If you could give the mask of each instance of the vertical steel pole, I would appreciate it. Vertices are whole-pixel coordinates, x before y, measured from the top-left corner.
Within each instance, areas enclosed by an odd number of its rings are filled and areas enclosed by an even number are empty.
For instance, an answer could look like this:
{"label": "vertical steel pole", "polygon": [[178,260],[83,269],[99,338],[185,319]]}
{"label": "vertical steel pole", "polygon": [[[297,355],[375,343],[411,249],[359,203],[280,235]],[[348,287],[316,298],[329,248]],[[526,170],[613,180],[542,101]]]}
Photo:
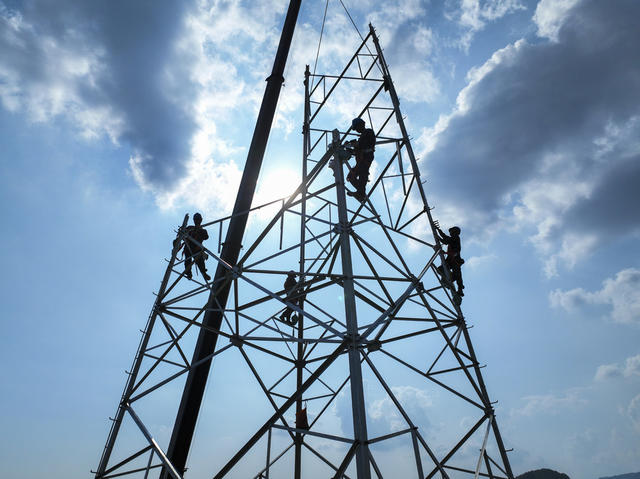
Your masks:
{"label": "vertical steel pole", "polygon": [[[310,123],[309,125],[310,111],[309,82],[310,76],[309,65],[306,66],[304,83],[305,89],[304,118],[303,125],[303,150],[302,165],[301,216],[300,230],[299,281],[304,281],[306,268],[305,267],[306,212],[307,172],[307,160],[310,148]],[[302,341],[304,336],[304,319],[300,313],[297,325],[299,341],[297,345],[296,379],[297,389],[299,390],[303,384],[304,358],[304,350]],[[294,479],[301,479],[302,445],[303,438],[301,433],[296,432],[295,443]],[[302,408],[303,400],[301,395],[296,402],[296,418]],[[302,300],[299,307],[303,307]]]}
{"label": "vertical steel pole", "polygon": [[[347,331],[348,357],[349,364],[353,422],[356,448],[357,479],[371,479],[367,433],[366,415],[359,348],[360,344],[360,337],[358,333],[357,317],[351,253],[350,246],[349,224],[347,213],[342,159],[339,154],[335,154],[332,162],[336,185],[338,212],[338,230],[340,246],[343,281],[345,316]],[[340,142],[340,136],[338,130],[333,130],[333,143]]]}
{"label": "vertical steel pole", "polygon": [[[267,79],[267,84],[253,134],[236,200],[221,254],[221,259],[231,265],[236,265],[242,245],[241,245],[262,162],[282,85],[284,81],[283,74],[300,7],[301,0],[291,0],[283,28],[271,75]],[[177,415],[167,454],[170,461],[180,473],[184,471],[203,397],[211,365],[211,358],[189,371]],[[202,325],[216,329],[220,328],[230,289],[231,279],[225,267],[219,264],[214,279],[214,284],[221,286],[211,291]],[[192,363],[196,363],[210,355],[215,351],[218,335],[201,327],[194,351]],[[168,471],[164,468],[161,477],[166,479]]]}

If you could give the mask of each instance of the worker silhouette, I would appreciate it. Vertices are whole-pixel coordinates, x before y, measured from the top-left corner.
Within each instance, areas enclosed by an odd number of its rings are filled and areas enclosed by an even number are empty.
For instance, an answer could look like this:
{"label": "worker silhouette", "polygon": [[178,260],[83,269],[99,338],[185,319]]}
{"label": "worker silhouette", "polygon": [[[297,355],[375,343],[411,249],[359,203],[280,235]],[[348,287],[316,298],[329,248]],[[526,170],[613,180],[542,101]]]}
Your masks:
{"label": "worker silhouette", "polygon": [[209,238],[207,231],[201,225],[202,221],[202,217],[200,213],[195,213],[193,217],[194,225],[187,226],[185,229],[184,246],[184,267],[185,265],[184,274],[188,279],[192,279],[192,264],[195,262],[206,281],[208,281],[212,278],[207,274],[207,270],[205,264],[206,254],[202,245],[205,240]]}
{"label": "worker silhouette", "polygon": [[349,195],[354,197],[362,202],[366,200],[366,195],[365,188],[368,181],[370,167],[374,159],[374,155],[376,138],[373,130],[366,127],[364,120],[360,118],[356,118],[352,120],[352,129],[359,133],[360,136],[354,146],[354,154],[356,162],[355,166],[351,169],[347,176],[347,180],[356,188],[355,192],[348,191]]}
{"label": "worker silhouette", "polygon": [[[451,280],[457,284],[457,294],[460,296],[464,296],[464,286],[461,273],[461,267],[464,261],[461,257],[461,246],[460,235],[461,231],[458,226],[454,226],[448,229],[450,236],[446,235],[439,227],[436,228],[441,242],[447,246],[447,250],[445,260],[446,265],[450,271],[452,276]],[[444,276],[443,266],[439,266],[437,269],[440,274]]]}
{"label": "worker silhouette", "polygon": [[[292,270],[290,270],[284,283],[284,288],[286,295],[285,300],[290,303],[302,307],[303,298],[301,294],[302,293],[301,289],[302,285],[296,280],[296,273]],[[292,317],[293,310],[291,307],[287,306],[285,310],[281,315],[279,320],[289,325],[295,325],[299,319],[295,313]]]}

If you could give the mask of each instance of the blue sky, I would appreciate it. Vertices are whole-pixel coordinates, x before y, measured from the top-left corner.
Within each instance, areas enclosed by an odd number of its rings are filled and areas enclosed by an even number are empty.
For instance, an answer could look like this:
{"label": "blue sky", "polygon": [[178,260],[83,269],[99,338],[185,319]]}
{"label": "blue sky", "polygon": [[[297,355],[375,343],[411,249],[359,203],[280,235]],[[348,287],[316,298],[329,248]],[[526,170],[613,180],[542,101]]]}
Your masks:
{"label": "blue sky", "polygon": [[[640,470],[640,194],[640,125],[639,2],[632,0],[462,0],[345,2],[362,32],[373,21],[381,38],[424,175],[426,192],[442,225],[459,224],[463,230],[466,294],[463,306],[492,399],[498,400],[497,417],[516,473],[545,466],[585,479]],[[286,7],[285,1],[142,2],[0,1],[0,209],[2,216],[2,305],[2,431],[0,452],[2,477],[84,477],[95,467],[129,366],[162,273],[175,228],[186,212],[200,211],[209,219],[229,213]],[[258,192],[260,201],[279,197],[294,185],[301,154],[302,73],[307,62],[313,66],[325,2],[303,2]],[[360,42],[338,2],[330,1],[317,71],[335,72]],[[347,122],[353,110],[347,101],[336,116]]]}

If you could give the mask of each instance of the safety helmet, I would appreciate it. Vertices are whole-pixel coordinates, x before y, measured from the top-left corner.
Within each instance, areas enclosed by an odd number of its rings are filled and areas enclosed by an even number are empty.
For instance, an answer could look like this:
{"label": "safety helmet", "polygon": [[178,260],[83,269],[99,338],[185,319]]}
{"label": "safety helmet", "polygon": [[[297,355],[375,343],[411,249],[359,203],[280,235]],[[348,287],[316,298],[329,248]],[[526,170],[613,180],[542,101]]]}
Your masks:
{"label": "safety helmet", "polygon": [[454,234],[459,235],[461,233],[461,229],[459,227],[455,226],[452,227],[448,229],[451,234]]}
{"label": "safety helmet", "polygon": [[352,121],[352,128],[356,130],[358,130],[365,127],[365,121],[360,118],[354,118]]}
{"label": "safety helmet", "polygon": [[196,212],[193,217],[194,223],[198,223],[198,224],[202,222],[202,215],[200,213]]}

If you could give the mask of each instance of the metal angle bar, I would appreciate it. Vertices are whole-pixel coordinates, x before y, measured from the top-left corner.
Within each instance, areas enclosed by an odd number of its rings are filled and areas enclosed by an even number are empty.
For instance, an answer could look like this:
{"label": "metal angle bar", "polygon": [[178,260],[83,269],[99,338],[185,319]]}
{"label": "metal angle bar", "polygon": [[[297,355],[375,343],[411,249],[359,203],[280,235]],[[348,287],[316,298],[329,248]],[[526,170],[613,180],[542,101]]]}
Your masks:
{"label": "metal angle bar", "polygon": [[[344,292],[344,306],[347,329],[349,370],[351,378],[351,394],[354,437],[356,443],[361,445],[356,452],[357,474],[358,479],[371,479],[368,457],[366,413],[364,409],[364,397],[361,366],[358,351],[358,328],[357,315],[354,291],[352,261],[350,245],[350,236],[348,230],[348,221],[346,211],[346,199],[342,159],[337,153],[334,157],[332,166],[336,183],[336,193],[338,206],[339,224],[339,237],[342,271],[345,276],[343,284]],[[336,129],[333,133],[334,144],[339,142],[339,134]]]}
{"label": "metal angle bar", "polygon": [[249,339],[252,337],[250,335],[256,331],[261,328],[265,328],[269,330],[284,337],[287,336],[289,339],[289,341],[295,341],[295,337],[287,334],[281,331],[278,327],[277,323],[275,323],[276,327],[275,328],[267,324],[274,317],[269,317],[263,321],[259,321],[244,313],[239,312],[238,315],[257,325],[254,328],[243,335],[237,335],[240,337],[245,339]]}
{"label": "metal angle bar", "polygon": [[121,477],[126,475],[133,474],[151,469],[162,467],[162,464],[152,466],[148,467],[143,467],[123,472],[115,474],[113,474],[105,476],[101,476],[101,479],[109,479],[117,477]]}
{"label": "metal angle bar", "polygon": [[370,449],[369,451],[369,460],[371,465],[374,469],[374,473],[375,472],[378,479],[383,479],[382,473],[379,469],[371,451]]}
{"label": "metal angle bar", "polygon": [[[379,110],[394,111],[394,108],[392,107],[371,106],[370,106],[369,109],[372,110]],[[383,80],[377,80],[371,79],[371,81],[385,81]]]}
{"label": "metal angle bar", "polygon": [[345,438],[338,436],[313,431],[305,429],[295,428],[273,424],[272,428],[284,430],[289,432],[296,431],[301,431],[304,435],[308,435],[322,438],[337,441],[351,444],[355,441],[353,439]]}
{"label": "metal angle bar", "polygon": [[[318,378],[318,382],[320,383],[332,393],[324,396],[326,397],[335,395],[336,393],[327,383],[322,380],[322,378]],[[312,370],[311,372],[305,365],[303,367],[305,371],[306,371],[311,374]],[[305,400],[310,400],[313,398],[308,398]]]}
{"label": "metal angle bar", "polygon": [[381,259],[384,261],[401,275],[410,280],[410,274],[406,273],[399,268],[390,260],[386,256],[381,253],[363,238],[353,231],[352,230],[351,235],[354,239],[356,238],[366,246],[372,251]]}
{"label": "metal angle bar", "polygon": [[478,479],[478,474],[479,476],[480,469],[482,462],[483,457],[486,451],[486,447],[489,434],[491,426],[491,421],[487,421],[487,428],[484,437],[482,445],[480,454],[478,458],[477,464],[475,472],[474,479]]}
{"label": "metal angle bar", "polygon": [[[157,306],[163,293],[167,286],[170,276],[172,267],[175,262],[178,251],[178,244],[174,243],[172,250],[171,259],[166,269],[158,291],[158,295],[150,313],[144,332],[140,340],[137,351],[130,369],[131,373],[127,379],[115,417],[115,419],[112,423],[99,463],[96,474],[97,478],[104,474],[112,452],[120,427],[125,411],[123,403],[131,396],[143,358],[142,352],[146,350],[148,343],[150,339],[157,314]],[[185,215],[182,224],[183,229],[186,225],[188,220],[188,215]]]}
{"label": "metal angle bar", "polygon": [[129,403],[133,403],[150,393],[161,387],[171,381],[190,370],[190,368],[195,367],[204,362],[214,357],[230,348],[233,345],[229,344],[221,348],[213,353],[207,357],[203,358],[198,362],[193,364],[188,368],[184,368],[183,370],[176,373],[146,390],[142,392],[135,396],[130,397]]}
{"label": "metal angle bar", "polygon": [[[445,467],[446,462],[454,455],[457,451],[473,434],[482,424],[488,417],[485,414],[465,435],[449,452],[443,459],[440,464]],[[425,478],[428,479],[435,474],[436,470],[435,469]],[[468,471],[472,473],[474,471]]]}
{"label": "metal angle bar", "polygon": [[397,143],[396,141],[396,148],[398,160],[398,164],[401,178],[402,182],[403,190],[404,195],[407,196],[407,190],[406,186],[404,169],[402,156],[401,154],[402,146],[403,146],[402,142],[398,141]]}
{"label": "metal angle bar", "polygon": [[332,393],[328,393],[328,394],[314,396],[305,398],[305,401],[312,401],[320,399],[324,399],[328,397],[333,397],[335,393],[332,389]]}
{"label": "metal angle bar", "polygon": [[179,345],[177,337],[178,333],[173,330],[173,328],[164,317],[163,313],[159,311],[159,315],[164,325],[173,341],[175,346],[184,362],[184,365],[189,366],[189,362]]}
{"label": "metal angle bar", "polygon": [[414,427],[410,427],[410,428],[405,429],[391,433],[371,439],[368,440],[368,444],[371,444],[389,439],[408,433],[413,431]]}
{"label": "metal angle bar", "polygon": [[[385,128],[387,124],[393,116],[394,115],[394,111],[393,108],[383,108],[386,110],[391,110],[391,112],[383,123],[381,127],[380,125],[379,132],[380,132]],[[372,109],[374,109],[374,107],[369,108]],[[381,108],[375,108],[378,109],[383,109]]]}
{"label": "metal angle bar", "polygon": [[414,450],[414,454],[415,458],[418,477],[418,479],[424,479],[424,474],[422,465],[422,461],[417,437],[417,430],[412,430],[411,439],[412,437],[412,445]]}
{"label": "metal angle bar", "polygon": [[[445,468],[450,469],[456,471],[472,474],[475,472],[472,470],[466,469],[454,466],[447,465]],[[478,475],[486,477],[490,477],[487,473],[481,473]],[[505,478],[495,478],[498,479],[507,479]],[[491,477],[495,477],[496,476],[491,476]]]}
{"label": "metal angle bar", "polygon": [[[503,474],[508,475],[506,471],[500,467],[500,465],[487,454],[487,457],[491,463],[493,463]],[[509,479],[511,479],[514,477],[511,475],[510,474]]]}
{"label": "metal angle bar", "polygon": [[312,428],[326,410],[336,398],[341,391],[346,385],[350,378],[350,374],[345,379],[334,392],[331,398],[321,409],[314,420],[311,422],[310,426]]}
{"label": "metal angle bar", "polygon": [[181,475],[177,471],[171,463],[165,454],[152,436],[143,423],[129,404],[127,403],[126,408],[132,418],[143,434],[163,464],[166,471],[175,479],[181,479]]}
{"label": "metal angle bar", "polygon": [[364,79],[363,73],[362,72],[362,68],[360,62],[359,56],[356,57],[356,61],[358,68],[358,69],[360,73],[360,78]]}
{"label": "metal angle bar", "polygon": [[384,380],[382,376],[373,363],[366,352],[362,351],[363,357],[378,380],[378,381],[403,417],[420,441],[431,459],[437,466],[436,468],[439,469],[443,476],[446,478],[447,476],[437,459],[435,455],[415,426],[406,412],[388,385]]}
{"label": "metal angle bar", "polygon": [[[428,270],[430,265],[437,255],[434,253],[418,276],[411,282],[405,291],[381,316],[368,326],[367,330],[362,334],[362,338],[366,339],[367,336],[372,333],[375,328],[385,322],[389,323],[391,315],[396,313],[402,306],[412,292],[418,285],[424,275]],[[376,337],[377,340],[387,327],[383,327]]]}
{"label": "metal angle bar", "polygon": [[485,466],[487,470],[489,478],[491,479],[496,479],[492,472],[491,465],[486,451],[485,449],[484,456]]}
{"label": "metal angle bar", "polygon": [[[360,46],[344,68],[339,77],[334,83],[327,93],[323,94],[323,99],[321,103],[315,111],[309,118],[309,124],[311,124],[339,83],[341,78],[342,78],[358,55],[359,52],[366,43],[370,35],[367,35]],[[310,97],[312,97],[315,91],[315,87],[310,93]]]}
{"label": "metal angle bar", "polygon": [[[167,348],[160,356],[156,361],[147,371],[143,376],[131,389],[129,395],[133,394],[151,374],[160,363],[163,358],[169,353],[173,346],[173,344],[180,340],[186,333],[189,328],[185,328]],[[165,313],[171,316],[178,317],[178,319],[182,319],[179,314],[166,310],[165,309]],[[200,314],[201,313],[197,313],[196,317]],[[193,322],[195,324],[199,324],[194,321]]]}
{"label": "metal angle bar", "polygon": [[424,213],[424,211],[420,211],[414,216],[400,227],[399,229],[400,231],[406,227],[414,221]]}
{"label": "metal angle bar", "polygon": [[[253,268],[258,265],[265,262],[283,255],[291,251],[299,248],[301,244],[296,244],[264,258],[259,259],[259,260],[247,265],[247,268]],[[310,243],[329,234],[329,232],[324,232],[309,239],[305,240],[304,244]]]}
{"label": "metal angle bar", "polygon": [[[268,295],[243,304],[239,305],[238,309],[241,311],[242,310],[248,309],[270,300],[272,297]],[[332,284],[333,284],[333,280],[328,280],[328,281],[312,288],[309,290],[314,291],[318,289],[321,289]],[[307,283],[311,285],[316,282],[321,282],[323,278],[314,279],[314,278]],[[274,294],[284,294],[287,292],[283,289]]]}
{"label": "metal angle bar", "polygon": [[[285,204],[271,220],[250,246],[242,257],[237,263],[239,265],[243,265],[266,236],[279,220],[281,215],[293,204],[296,197],[301,194],[302,190],[307,187],[306,184],[301,184],[296,189],[289,198]],[[314,167],[312,171],[306,179],[307,184],[311,184],[316,175],[325,165],[333,154],[333,149],[331,148],[326,151],[322,157]]]}
{"label": "metal angle bar", "polygon": [[[308,444],[306,442],[302,444],[304,445],[309,451],[315,455],[321,460],[335,471],[339,470],[338,469],[338,468],[323,456],[314,449]],[[350,478],[346,474],[342,474],[344,478],[348,479]]]}
{"label": "metal angle bar", "polygon": [[[426,196],[420,180],[420,174],[416,159],[409,138],[399,106],[400,103],[385,59],[379,42],[372,25],[370,24],[370,34],[374,43],[382,73],[389,92],[390,97],[396,111],[396,119],[401,131],[402,135],[405,140],[405,145],[412,169],[417,179],[416,183],[426,212],[427,213],[433,236],[437,247],[440,248],[440,241],[435,228]],[[441,253],[441,259],[444,263],[444,257]],[[458,306],[457,311],[461,314]]]}
{"label": "metal angle bar", "polygon": [[[410,174],[411,178],[405,192],[402,204],[400,208],[396,222],[397,223],[393,226],[397,230],[401,232],[402,228],[398,229],[398,226],[407,203],[412,189],[413,184],[415,183],[416,177],[414,174]],[[403,175],[403,187],[405,179]],[[398,150],[398,155],[400,154],[400,150]]]}
{"label": "metal angle bar", "polygon": [[[441,333],[455,357],[458,362],[462,368],[469,381],[482,401],[485,403],[485,407],[487,407],[487,402],[486,391],[483,391],[476,383],[476,382],[469,372],[464,366],[464,361],[460,357],[458,350],[454,345],[439,321],[436,316],[432,312],[432,316],[434,319],[436,324],[441,331]],[[427,302],[426,307],[431,311],[431,309]],[[475,370],[479,375],[479,368]],[[477,363],[475,360],[472,362]]]}
{"label": "metal angle bar", "polygon": [[112,472],[129,462],[136,458],[152,449],[151,445],[146,447],[139,451],[131,455],[117,464],[104,471],[104,474],[108,474]]}
{"label": "metal angle bar", "polygon": [[383,79],[371,78],[357,77],[347,76],[343,76],[324,74],[313,74],[309,75],[312,77],[333,78],[338,78],[344,80],[355,80],[364,81],[379,82],[383,82],[384,80]]}
{"label": "metal angle bar", "polygon": [[284,198],[279,198],[257,206],[249,208],[245,210],[233,213],[233,214],[208,222],[202,224],[202,227],[212,226],[218,223],[222,223],[235,217],[248,214],[249,213],[272,205],[281,201],[287,197],[282,197]]}
{"label": "metal angle bar", "polygon": [[145,472],[144,479],[147,479],[149,474],[154,456],[155,451],[152,450],[149,456],[149,461],[148,459],[147,467]]}
{"label": "metal angle bar", "polygon": [[381,177],[381,184],[386,207],[387,211],[388,211],[389,221],[390,226],[393,226],[392,221],[391,213],[385,187],[384,183],[384,179],[385,178]]}
{"label": "metal angle bar", "polygon": [[[294,443],[292,443],[284,449],[279,455],[275,457],[272,461],[268,462],[267,466],[263,469],[255,476],[254,477],[253,475],[254,479],[261,477],[262,472],[267,472],[268,474],[268,469],[272,466],[288,452],[294,445]],[[268,475],[267,478],[268,479]]]}
{"label": "metal angle bar", "polygon": [[164,341],[153,346],[147,347],[145,351],[148,352],[148,351],[152,351],[156,349],[160,348],[166,345],[171,343],[174,340],[170,339],[166,341]]}
{"label": "metal angle bar", "polygon": [[[363,290],[368,293],[373,297],[383,303],[389,305],[393,303],[393,300],[389,301],[377,294],[360,281],[355,281],[354,277],[354,283]],[[381,312],[385,310],[383,307],[379,306],[371,300],[370,300],[374,308]],[[364,298],[369,299],[366,295],[362,295],[362,293],[359,294]]]}
{"label": "metal angle bar", "polygon": [[[438,361],[442,356],[447,349],[447,344],[445,344],[439,354],[438,354],[433,362],[429,368],[426,372],[427,375],[430,374],[433,368]],[[439,329],[437,326],[435,329]]]}
{"label": "metal angle bar", "polygon": [[[365,74],[365,78],[369,79],[368,76],[374,66],[376,66],[378,60],[377,56],[371,55],[363,55],[366,56],[370,56],[375,57],[374,60],[371,65],[367,72]],[[384,78],[383,81],[384,83]],[[372,78],[371,80],[373,80]]]}
{"label": "metal angle bar", "polygon": [[162,296],[161,300],[162,299],[164,299],[173,289],[179,282],[182,277],[182,275],[178,275],[176,279],[173,282],[166,290]]}
{"label": "metal angle bar", "polygon": [[389,293],[383,282],[381,277],[379,276],[372,263],[361,244],[357,236],[352,236],[353,240],[363,257],[369,268],[373,274],[375,279],[376,280],[386,296],[389,303],[393,303],[393,299]]}
{"label": "metal angle bar", "polygon": [[[345,472],[354,455],[358,449],[360,445],[358,442],[354,442],[348,451],[332,479],[341,479]],[[369,473],[370,475],[370,470]]]}
{"label": "metal angle bar", "polygon": [[[388,241],[392,247],[398,258],[407,272],[411,271],[408,266],[404,260],[400,251],[391,237],[388,230],[390,229],[388,226],[381,222],[380,221],[380,226],[386,237]],[[371,208],[376,215],[378,215],[377,211],[371,202],[372,201],[368,201]]]}
{"label": "metal angle bar", "polygon": [[466,396],[443,383],[434,378],[430,377],[420,370],[389,352],[381,348],[379,351],[390,357],[420,375],[426,378],[442,387],[450,392],[480,409],[484,411],[484,406],[474,401]]}
{"label": "metal angle bar", "polygon": [[289,374],[291,374],[295,368],[295,366],[292,366],[286,373],[269,388],[269,392],[272,392],[274,388],[278,386]]}
{"label": "metal angle bar", "polygon": [[473,368],[473,364],[468,364],[470,365],[465,365],[461,367],[456,367],[427,373],[427,375],[432,376],[457,371],[464,369],[468,369]]}
{"label": "metal angle bar", "polygon": [[[376,145],[380,144],[384,144],[396,142],[400,141],[404,142],[405,139],[401,137],[378,136],[376,140]],[[310,126],[309,130],[313,132],[318,132],[322,133],[327,136],[334,131],[321,128],[311,128]],[[357,136],[357,133],[351,133],[350,129],[346,131],[339,130],[340,134],[344,136],[343,141],[348,136]],[[362,110],[361,115],[368,109],[374,109],[379,108],[370,104]],[[314,145],[317,146],[317,141]]]}
{"label": "metal angle bar", "polygon": [[345,348],[347,342],[342,342],[334,351],[314,372],[303,384],[280,408],[270,419],[266,421],[264,425],[254,434],[236,454],[217,474],[213,479],[221,479],[231,470],[275,422],[278,418],[280,414],[284,413],[290,406],[294,404],[298,397],[302,395],[315,381],[319,377],[323,374],[330,365],[341,355]]}
{"label": "metal angle bar", "polygon": [[[276,412],[278,412],[278,407],[271,397],[271,394],[262,380],[259,374],[253,365],[248,356],[241,346],[237,349],[239,349],[244,358],[266,396]],[[286,427],[288,424],[282,413],[279,418]],[[294,439],[293,434],[289,433],[292,440]],[[273,427],[277,426],[274,423]]]}
{"label": "metal angle bar", "polygon": [[183,364],[179,363],[169,360],[165,359],[146,353],[145,352],[145,356],[159,361],[165,363],[173,365],[181,368],[188,367],[190,366],[187,364]]}
{"label": "metal angle bar", "polygon": [[[404,339],[434,332],[435,331],[439,331],[437,327],[416,331],[417,332],[408,333],[398,336],[391,338],[387,338],[383,340],[380,340],[381,344],[385,344]],[[394,319],[398,322],[398,317]]]}

